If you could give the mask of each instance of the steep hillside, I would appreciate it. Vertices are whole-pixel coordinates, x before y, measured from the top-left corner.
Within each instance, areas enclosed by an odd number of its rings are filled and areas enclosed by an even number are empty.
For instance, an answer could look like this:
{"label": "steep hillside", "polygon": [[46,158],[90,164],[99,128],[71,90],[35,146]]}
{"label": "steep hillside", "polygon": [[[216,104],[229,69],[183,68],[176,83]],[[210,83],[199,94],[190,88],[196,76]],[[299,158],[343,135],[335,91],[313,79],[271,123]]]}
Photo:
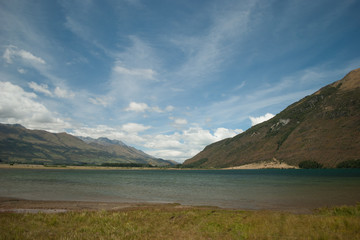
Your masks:
{"label": "steep hillside", "polygon": [[27,129],[20,125],[12,125],[0,124],[0,161],[5,162],[30,163],[47,164],[61,164],[76,165],[91,164],[100,165],[104,163],[131,163],[148,164],[160,166],[172,165],[172,162],[155,158],[142,152],[119,141],[110,140],[105,138],[93,139],[89,138],[85,141],[66,133],[51,133],[44,131]]}
{"label": "steep hillside", "polygon": [[360,159],[360,69],[356,69],[348,74],[341,80],[329,85],[291,105],[273,118],[267,121],[252,127],[245,132],[232,138],[223,140],[209,145],[200,153],[184,162],[184,166],[223,167],[238,166],[246,164],[270,160],[274,158],[280,161],[293,165],[298,165],[301,161],[308,160],[316,161],[327,167],[334,167],[339,163],[346,160]]}

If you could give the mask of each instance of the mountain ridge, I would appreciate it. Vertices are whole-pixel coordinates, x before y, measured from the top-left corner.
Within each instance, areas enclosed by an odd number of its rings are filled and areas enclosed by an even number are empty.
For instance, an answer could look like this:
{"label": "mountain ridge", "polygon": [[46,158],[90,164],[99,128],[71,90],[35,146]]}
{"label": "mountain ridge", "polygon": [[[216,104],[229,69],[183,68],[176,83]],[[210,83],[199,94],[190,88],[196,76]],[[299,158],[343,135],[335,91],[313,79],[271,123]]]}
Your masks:
{"label": "mountain ridge", "polygon": [[88,143],[79,138],[66,133],[52,133],[42,130],[31,130],[26,128],[19,124],[0,124],[0,161],[6,163],[26,163],[49,164],[82,165],[100,165],[106,163],[118,164],[125,163],[132,163],[157,166],[165,166],[174,165],[173,162],[153,157],[135,148],[128,146],[122,142],[117,140],[112,140],[105,138],[93,139],[87,138]]}
{"label": "mountain ridge", "polygon": [[290,165],[297,165],[304,160],[316,161],[330,168],[334,167],[342,161],[360,159],[360,69],[355,69],[349,73],[342,79],[330,84],[292,104],[268,121],[261,123],[234,137],[222,140],[206,146],[203,151],[184,162],[183,166],[212,167],[231,167],[271,160],[275,158]]}

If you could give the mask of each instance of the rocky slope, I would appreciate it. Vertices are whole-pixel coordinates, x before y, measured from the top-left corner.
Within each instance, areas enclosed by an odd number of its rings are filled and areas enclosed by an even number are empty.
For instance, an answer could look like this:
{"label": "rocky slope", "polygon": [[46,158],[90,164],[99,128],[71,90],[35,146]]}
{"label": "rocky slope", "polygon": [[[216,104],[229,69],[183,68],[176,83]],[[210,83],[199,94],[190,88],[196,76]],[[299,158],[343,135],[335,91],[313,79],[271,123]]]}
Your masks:
{"label": "rocky slope", "polygon": [[301,161],[308,160],[316,161],[327,167],[334,167],[342,161],[360,159],[360,68],[352,71],[341,80],[329,85],[291,105],[271,119],[267,121],[252,127],[245,132],[232,138],[223,140],[209,145],[200,153],[184,162],[184,166],[209,167],[230,167],[259,162],[269,161],[273,159],[292,165],[298,165]]}
{"label": "rocky slope", "polygon": [[149,164],[156,166],[161,166],[174,165],[171,161],[164,160],[155,158],[141,151],[127,145],[119,141],[110,140],[106,138],[93,139],[89,138],[85,138],[81,139],[66,133],[54,133],[38,130],[29,130],[20,125],[14,125],[0,124],[0,161],[7,163],[26,163],[49,164],[83,165],[85,164],[100,165],[104,163],[126,163]]}

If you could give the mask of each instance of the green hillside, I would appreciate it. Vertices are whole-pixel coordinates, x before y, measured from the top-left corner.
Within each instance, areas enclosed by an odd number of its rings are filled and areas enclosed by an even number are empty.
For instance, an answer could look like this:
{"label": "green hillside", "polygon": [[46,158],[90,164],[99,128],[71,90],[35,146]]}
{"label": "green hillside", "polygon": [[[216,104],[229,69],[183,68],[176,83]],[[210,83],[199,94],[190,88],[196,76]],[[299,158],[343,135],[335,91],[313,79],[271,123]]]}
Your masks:
{"label": "green hillside", "polygon": [[120,142],[113,141],[103,138],[97,140],[90,139],[86,142],[78,138],[66,133],[50,133],[45,131],[35,130],[29,130],[18,124],[12,125],[0,124],[0,160],[4,163],[21,163],[74,165],[99,165],[109,163],[126,163],[149,164],[156,166],[163,166],[172,165],[172,162],[155,158],[143,152]]}
{"label": "green hillside", "polygon": [[234,137],[211,144],[202,151],[192,158],[184,162],[184,166],[209,167],[223,167],[240,166],[246,164],[267,161],[275,158],[281,162],[296,165],[303,161],[315,161],[326,167],[335,167],[343,161],[360,159],[360,69],[356,69],[348,74],[341,80],[329,85],[291,105],[270,120],[254,126],[245,132]]}

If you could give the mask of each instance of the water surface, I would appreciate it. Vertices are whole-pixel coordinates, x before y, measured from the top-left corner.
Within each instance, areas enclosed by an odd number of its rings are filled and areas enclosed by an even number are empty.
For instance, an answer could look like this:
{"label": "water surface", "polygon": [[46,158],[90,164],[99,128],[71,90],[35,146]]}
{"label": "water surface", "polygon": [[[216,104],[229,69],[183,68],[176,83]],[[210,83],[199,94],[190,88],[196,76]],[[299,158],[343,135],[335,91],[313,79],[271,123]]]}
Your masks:
{"label": "water surface", "polygon": [[325,169],[309,170],[287,169],[239,170],[92,170],[40,169],[0,169],[0,197],[13,197],[34,200],[102,201],[107,202],[174,202],[186,205],[200,205],[217,206],[225,208],[254,209],[280,209],[284,210],[311,209],[327,206],[347,204],[354,204],[360,201],[360,169]]}

